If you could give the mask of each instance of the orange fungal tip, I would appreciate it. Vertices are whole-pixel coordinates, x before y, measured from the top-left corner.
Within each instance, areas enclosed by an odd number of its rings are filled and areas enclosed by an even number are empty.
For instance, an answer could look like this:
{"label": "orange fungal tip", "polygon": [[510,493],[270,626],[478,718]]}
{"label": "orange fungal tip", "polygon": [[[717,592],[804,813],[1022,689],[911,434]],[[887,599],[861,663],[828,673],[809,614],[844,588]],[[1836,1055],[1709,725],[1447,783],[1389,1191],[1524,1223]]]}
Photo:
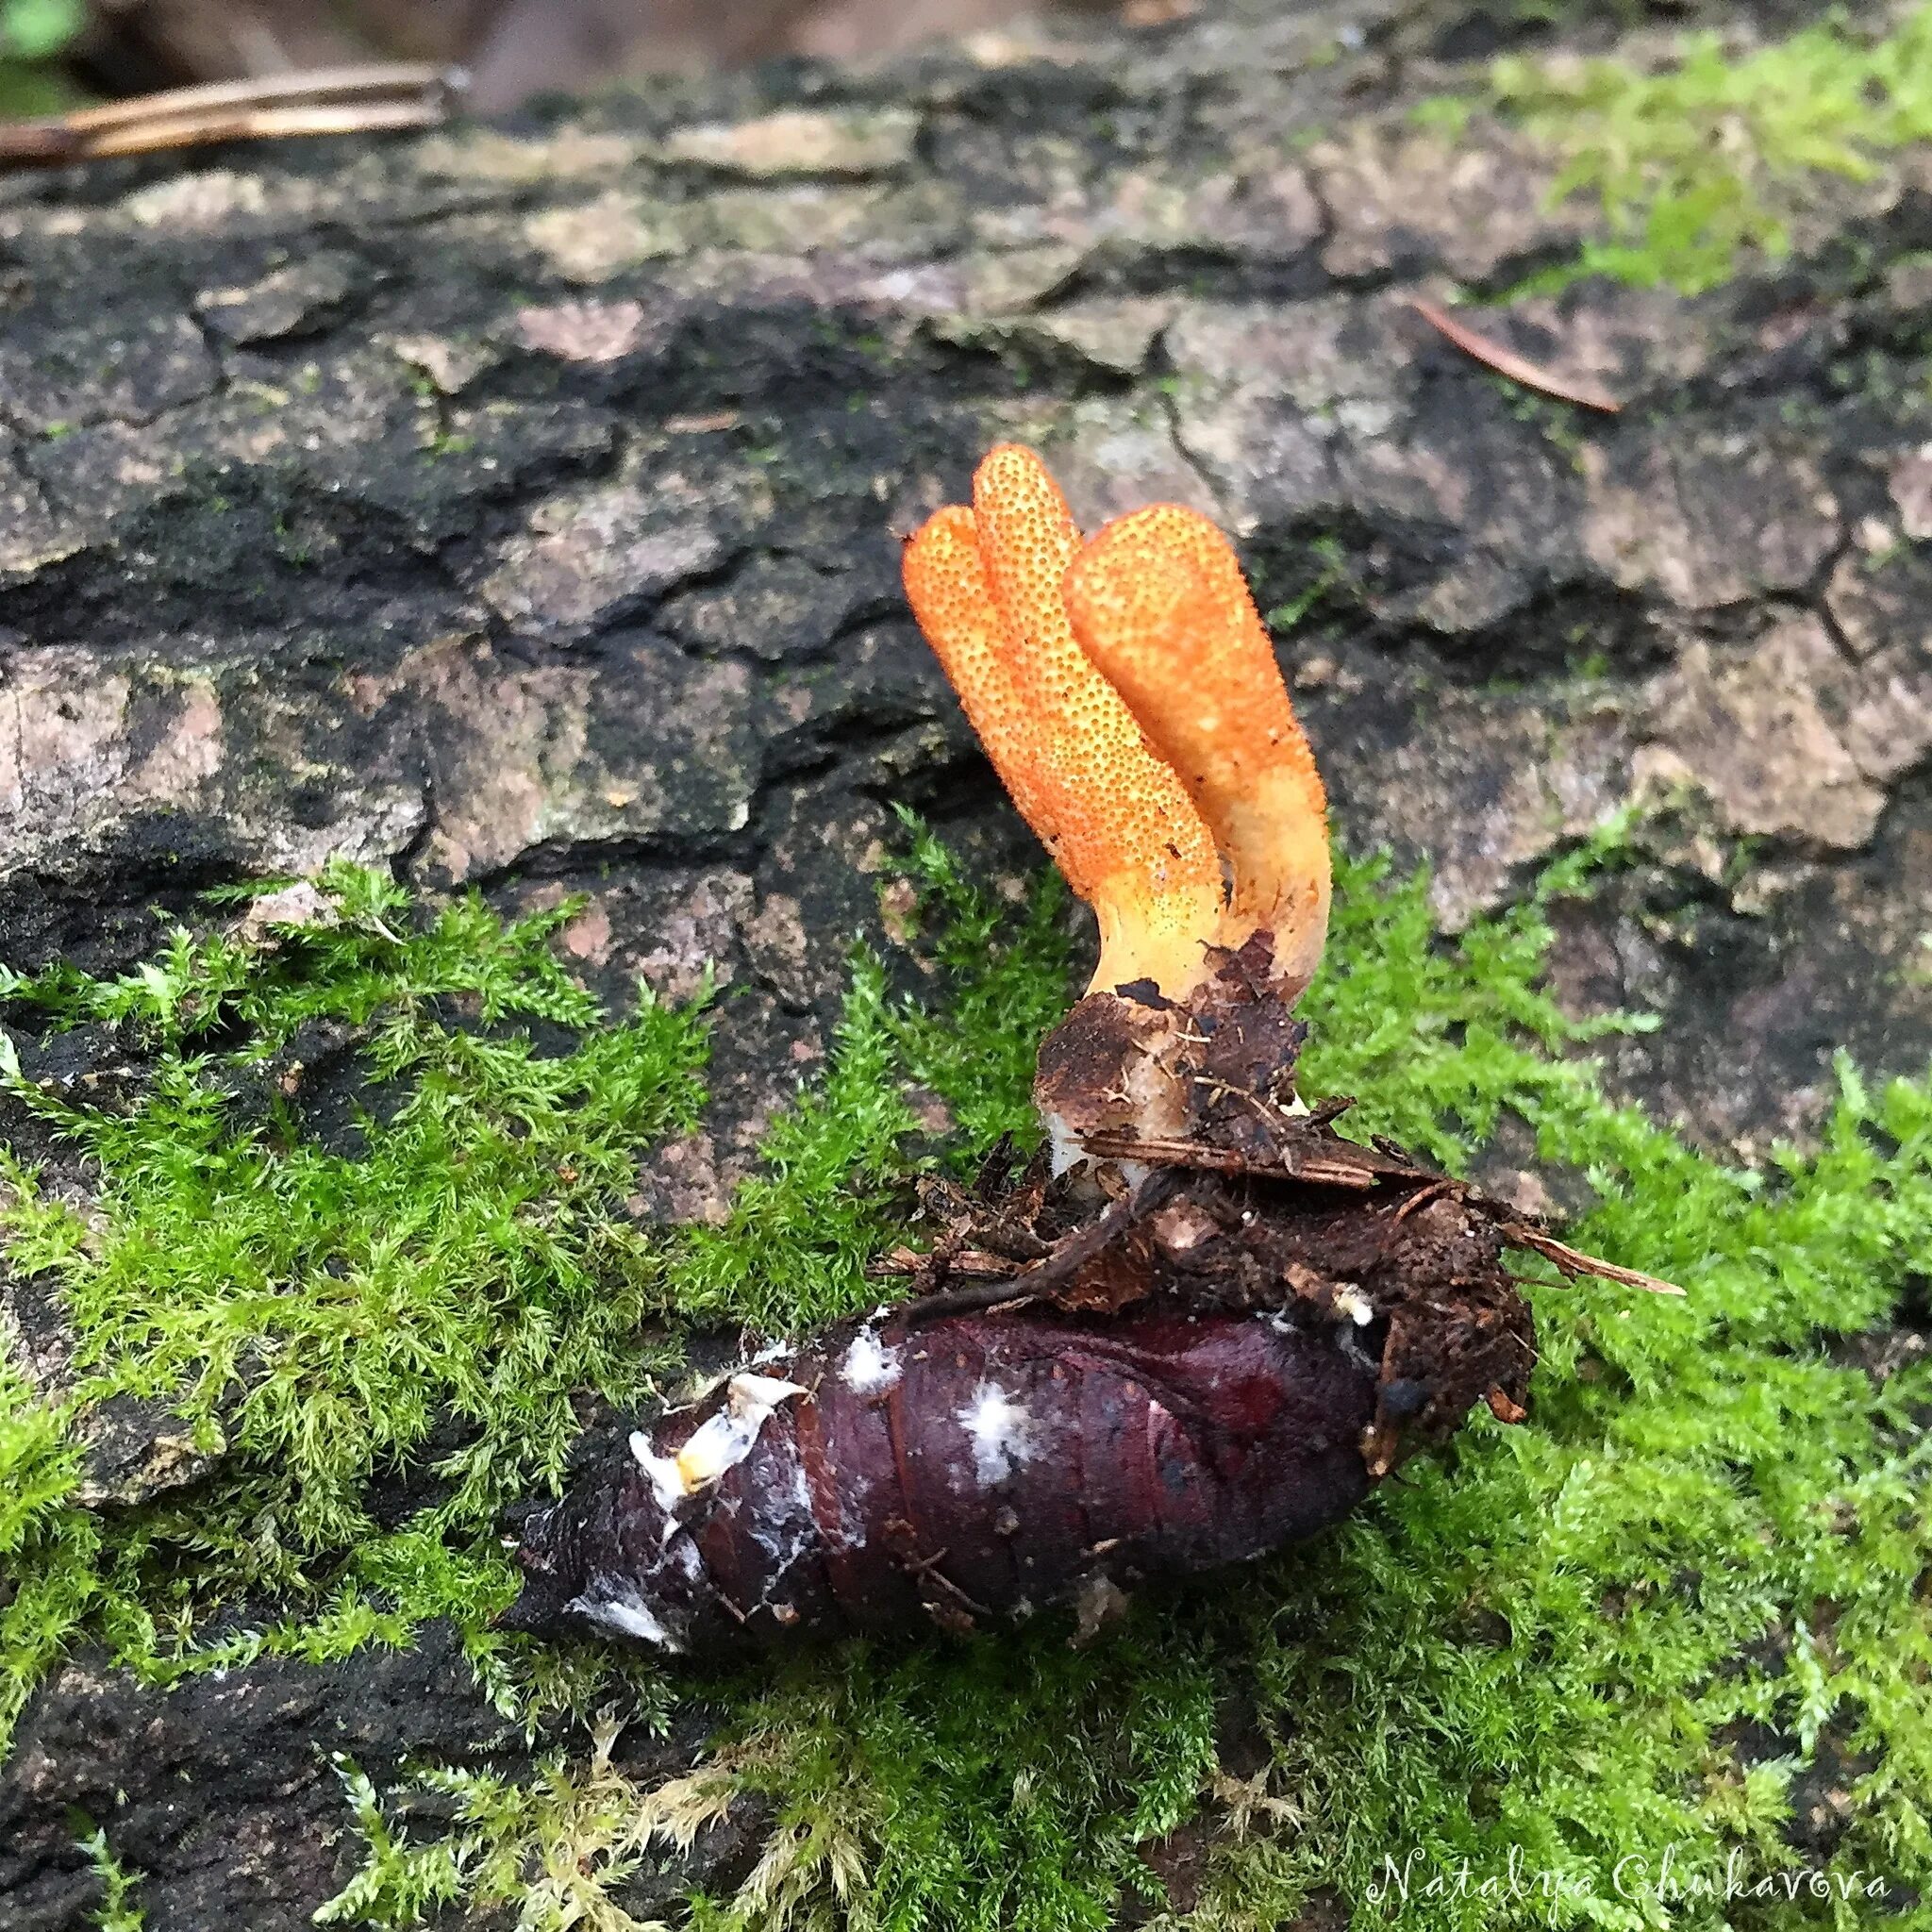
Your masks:
{"label": "orange fungal tip", "polygon": [[1211,839],[1174,772],[1154,756],[1124,703],[1080,653],[1057,595],[1061,560],[1049,577],[1028,555],[1029,508],[1065,511],[1041,471],[1048,493],[995,492],[991,540],[975,511],[956,506],[939,511],[914,538],[902,558],[908,600],[1001,780],[1072,886],[1094,908],[1103,940],[1096,987],[1150,977],[1165,987],[1197,978],[1222,898],[1219,863]]}
{"label": "orange fungal tip", "polygon": [[939,509],[908,541],[902,555],[902,577],[915,617],[962,703],[969,721],[1020,813],[1055,858],[1075,891],[1087,897],[1090,885],[1062,848],[1059,821],[1054,806],[1047,748],[1038,717],[1022,702],[1013,675],[1011,637],[991,594],[978,543],[973,512],[961,505]]}
{"label": "orange fungal tip", "polygon": [[[1234,554],[1215,526],[1192,512],[1160,505],[1116,521],[1084,549],[1066,501],[1038,456],[1011,443],[990,451],[974,476],[974,506],[940,509],[908,542],[902,564],[913,611],[1014,803],[1098,918],[1103,946],[1096,989],[1148,977],[1175,997],[1202,978],[1208,943],[1238,944],[1257,929],[1274,933],[1276,976],[1305,985],[1325,929],[1328,880],[1323,790]],[[1232,897],[1223,887],[1223,858],[1232,874]]]}
{"label": "orange fungal tip", "polygon": [[1311,976],[1325,940],[1330,877],[1324,791],[1236,554],[1223,533],[1198,511],[1158,504],[1115,520],[1080,552],[1065,577],[1064,602],[1082,651],[1123,697],[1160,757],[1179,774],[1227,860],[1232,889],[1223,942],[1238,946],[1257,930],[1273,935],[1275,975],[1298,992]]}

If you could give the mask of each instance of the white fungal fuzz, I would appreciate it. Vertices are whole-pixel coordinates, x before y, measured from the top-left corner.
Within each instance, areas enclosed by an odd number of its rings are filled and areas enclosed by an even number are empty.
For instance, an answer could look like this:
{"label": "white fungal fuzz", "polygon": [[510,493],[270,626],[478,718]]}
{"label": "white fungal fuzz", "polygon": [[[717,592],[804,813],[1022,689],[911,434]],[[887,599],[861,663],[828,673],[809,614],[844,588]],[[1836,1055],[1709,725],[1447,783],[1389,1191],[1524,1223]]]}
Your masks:
{"label": "white fungal fuzz", "polygon": [[1046,1118],[1051,1152],[1051,1170],[1056,1178],[1064,1175],[1088,1158],[1086,1151],[1062,1115],[1051,1112]]}
{"label": "white fungal fuzz", "polygon": [[680,1503],[713,1484],[749,1455],[766,1421],[783,1402],[809,1392],[798,1384],[751,1373],[738,1373],[728,1379],[726,1404],[703,1423],[673,1456],[660,1456],[643,1432],[633,1432],[629,1445],[634,1457],[649,1477],[658,1505],[669,1515]]}
{"label": "white fungal fuzz", "polygon": [[735,1412],[756,1407],[760,1410],[759,1422],[786,1400],[810,1392],[805,1387],[786,1379],[741,1372],[730,1378],[730,1404]]}
{"label": "white fungal fuzz", "polygon": [[[1066,1119],[1056,1112],[1044,1115],[1051,1149],[1051,1171],[1057,1179],[1073,1175],[1074,1197],[1091,1202],[1103,1199],[1097,1178],[1091,1171],[1095,1163]],[[1139,1190],[1155,1171],[1144,1162],[1109,1157],[1109,1161],[1131,1190]]]}
{"label": "white fungal fuzz", "polygon": [[902,1372],[898,1352],[882,1344],[875,1331],[869,1326],[858,1329],[841,1358],[840,1375],[846,1387],[858,1394],[871,1394],[889,1389],[899,1381]]}
{"label": "white fungal fuzz", "polygon": [[682,1642],[642,1601],[631,1585],[607,1576],[599,1576],[591,1589],[572,1600],[565,1608],[607,1629],[640,1639],[672,1654],[683,1650]]}
{"label": "white fungal fuzz", "polygon": [[1332,1298],[1332,1307],[1337,1314],[1351,1320],[1358,1326],[1365,1326],[1374,1321],[1375,1312],[1372,1303],[1355,1284],[1344,1283],[1335,1292]]}
{"label": "white fungal fuzz", "polygon": [[633,1457],[650,1479],[657,1503],[665,1517],[664,1533],[667,1538],[675,1532],[676,1523],[672,1513],[686,1494],[675,1457],[659,1457],[649,1437],[643,1431],[632,1431],[627,1444]]}
{"label": "white fungal fuzz", "polygon": [[816,1546],[819,1537],[808,1483],[802,1464],[792,1466],[790,1481],[780,1488],[754,1491],[749,1498],[748,1533],[768,1558],[769,1574],[760,1591],[759,1603],[770,1604],[773,1591],[781,1586],[789,1571]]}
{"label": "white fungal fuzz", "polygon": [[976,1477],[981,1485],[989,1488],[1005,1480],[1022,1464],[1031,1459],[1035,1450],[1034,1426],[1024,1407],[994,1382],[981,1382],[971,1403],[956,1412],[956,1418],[971,1439]]}

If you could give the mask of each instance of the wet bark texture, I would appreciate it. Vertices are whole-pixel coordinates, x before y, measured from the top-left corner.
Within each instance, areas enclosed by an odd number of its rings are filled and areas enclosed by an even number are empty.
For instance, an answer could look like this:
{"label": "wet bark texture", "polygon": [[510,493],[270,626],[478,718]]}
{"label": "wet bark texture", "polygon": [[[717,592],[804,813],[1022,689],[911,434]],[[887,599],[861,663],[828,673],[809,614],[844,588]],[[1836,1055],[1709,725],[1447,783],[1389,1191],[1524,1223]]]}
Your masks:
{"label": "wet bark texture", "polygon": [[[1554,164],[1480,116],[1451,148],[1406,113],[1519,30],[1507,8],[1235,0],[1142,35],[1009,32],[869,75],[799,67],[406,141],[248,150],[0,183],[0,958],[125,962],[201,887],[344,854],[519,906],[587,891],[569,949],[613,993],[639,974],[676,996],[712,958],[728,985],[708,1126],[656,1162],[650,1184],[666,1214],[714,1216],[776,1100],[824,1053],[854,930],[875,928],[894,799],[997,866],[1035,862],[898,597],[895,543],[1000,435],[1038,443],[1088,519],[1161,496],[1199,505],[1237,531],[1268,607],[1329,579],[1285,651],[1346,840],[1433,860],[1438,908],[1452,925],[1507,900],[1545,858],[1624,801],[1681,798],[1645,859],[1564,925],[1557,971],[1577,1003],[1654,1006],[1662,1031],[1613,1048],[1612,1076],[1713,1144],[1757,1146],[1818,1119],[1840,1041],[1875,1069],[1918,1067],[1932,1041],[1932,991],[1918,968],[1932,876],[1931,463],[1920,407],[1932,200],[1919,158],[1820,206],[1788,266],[1695,300],[1592,284],[1492,320],[1513,347],[1622,393],[1622,416],[1587,420],[1508,390],[1435,336],[1406,296],[1505,287],[1572,250],[1592,217],[1544,204]],[[298,1927],[352,1866],[329,1750],[346,1746],[379,1783],[403,1760],[524,1762],[445,1651],[265,1666],[163,1696],[78,1657],[38,1698],[0,1779],[0,1927],[76,1927],[98,1896],[73,1846],[71,1806],[101,1818],[144,1885],[149,1927]],[[1788,27],[1807,8],[1719,16]]]}

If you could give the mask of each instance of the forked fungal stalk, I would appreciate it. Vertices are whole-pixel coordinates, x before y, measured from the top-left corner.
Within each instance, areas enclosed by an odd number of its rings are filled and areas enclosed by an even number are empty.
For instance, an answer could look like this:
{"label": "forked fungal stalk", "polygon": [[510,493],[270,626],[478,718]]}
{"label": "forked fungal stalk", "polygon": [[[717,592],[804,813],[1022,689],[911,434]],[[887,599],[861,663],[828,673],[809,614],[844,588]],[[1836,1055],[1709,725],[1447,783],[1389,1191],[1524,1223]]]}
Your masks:
{"label": "forked fungal stalk", "polygon": [[1060,491],[1034,453],[1010,443],[991,451],[974,475],[974,508],[942,508],[909,542],[903,563],[908,600],[1005,786],[1101,925],[1102,950],[1092,991],[1150,978],[1167,999],[1183,999],[1207,974],[1210,945],[1232,951],[1266,933],[1277,992],[1291,1001],[1313,975],[1325,935],[1330,882],[1324,791],[1233,548],[1208,518],[1174,505],[1157,505],[1112,521],[1083,546]]}
{"label": "forked fungal stalk", "polygon": [[[1089,1002],[1042,1058],[1039,1096],[1062,1168],[1078,1162],[1086,1135],[1123,1128],[1173,1132],[1185,1110],[1170,1052],[1177,1028],[1165,1014],[1204,999],[1230,956],[1241,955],[1250,989],[1287,1008],[1313,976],[1325,939],[1330,885],[1324,791],[1233,548],[1207,518],[1171,504],[1115,519],[1083,545],[1065,500],[1037,455],[1011,443],[992,449],[974,474],[974,506],[941,508],[908,543],[903,565],[909,602],[1009,794],[1098,921],[1102,945]],[[1131,1012],[1104,1005],[1125,993]]]}

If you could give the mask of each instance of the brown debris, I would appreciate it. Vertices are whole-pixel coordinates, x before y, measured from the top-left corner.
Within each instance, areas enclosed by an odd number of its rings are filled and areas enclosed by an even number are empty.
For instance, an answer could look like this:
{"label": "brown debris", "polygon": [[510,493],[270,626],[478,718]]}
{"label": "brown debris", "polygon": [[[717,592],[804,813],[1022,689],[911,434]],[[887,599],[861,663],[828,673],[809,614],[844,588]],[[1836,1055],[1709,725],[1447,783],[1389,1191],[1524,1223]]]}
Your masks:
{"label": "brown debris", "polygon": [[[1201,1309],[1285,1309],[1299,1304],[1357,1323],[1379,1340],[1381,1401],[1362,1455],[1377,1478],[1424,1441],[1446,1436],[1478,1400],[1503,1420],[1520,1420],[1536,1347],[1529,1314],[1503,1260],[1508,1246],[1540,1255],[1571,1277],[1589,1275],[1665,1294],[1680,1288],[1573,1249],[1521,1208],[1415,1159],[1391,1142],[1349,1141],[1333,1124],[1353,1103],[1339,1097],[1307,1108],[1294,1092],[1294,1064],[1306,1030],[1239,954],[1222,954],[1210,976],[1186,1003],[1150,1007],[1116,993],[1091,993],[1042,1047],[1038,1096],[1043,1114],[1107,1123],[1077,1137],[1103,1177],[1140,1171],[1138,1182],[1097,1212],[1078,1207],[1091,1182],[1028,1171],[1009,1191],[954,1199],[951,1230],[911,1272],[924,1295],[908,1312],[1045,1301],[1064,1309],[1116,1311],[1147,1301]],[[1181,1110],[1177,1132],[1148,1135],[1120,1122],[1130,1110],[1119,1096],[1149,1086],[1145,1058]],[[1002,1267],[997,1284],[963,1290],[952,1285],[973,1256],[1023,1256],[1045,1242],[1035,1260]],[[1267,935],[1258,935],[1254,958],[1267,957]]]}
{"label": "brown debris", "polygon": [[383,63],[209,83],[0,126],[0,165],[52,166],[98,158],[150,153],[232,141],[375,132],[437,126],[446,119],[461,81],[454,72],[419,63]]}
{"label": "brown debris", "polygon": [[1686,1292],[1680,1286],[1581,1253],[1544,1231],[1520,1219],[1502,1224],[1512,1245],[1528,1249],[1552,1261],[1563,1274],[1574,1278],[1591,1276],[1656,1293],[1680,1297]]}
{"label": "brown debris", "polygon": [[1445,309],[1422,296],[1410,295],[1407,305],[1458,349],[1507,378],[1548,396],[1605,413],[1618,413],[1624,406],[1600,386],[1587,378],[1572,379],[1557,375],[1469,327]]}

